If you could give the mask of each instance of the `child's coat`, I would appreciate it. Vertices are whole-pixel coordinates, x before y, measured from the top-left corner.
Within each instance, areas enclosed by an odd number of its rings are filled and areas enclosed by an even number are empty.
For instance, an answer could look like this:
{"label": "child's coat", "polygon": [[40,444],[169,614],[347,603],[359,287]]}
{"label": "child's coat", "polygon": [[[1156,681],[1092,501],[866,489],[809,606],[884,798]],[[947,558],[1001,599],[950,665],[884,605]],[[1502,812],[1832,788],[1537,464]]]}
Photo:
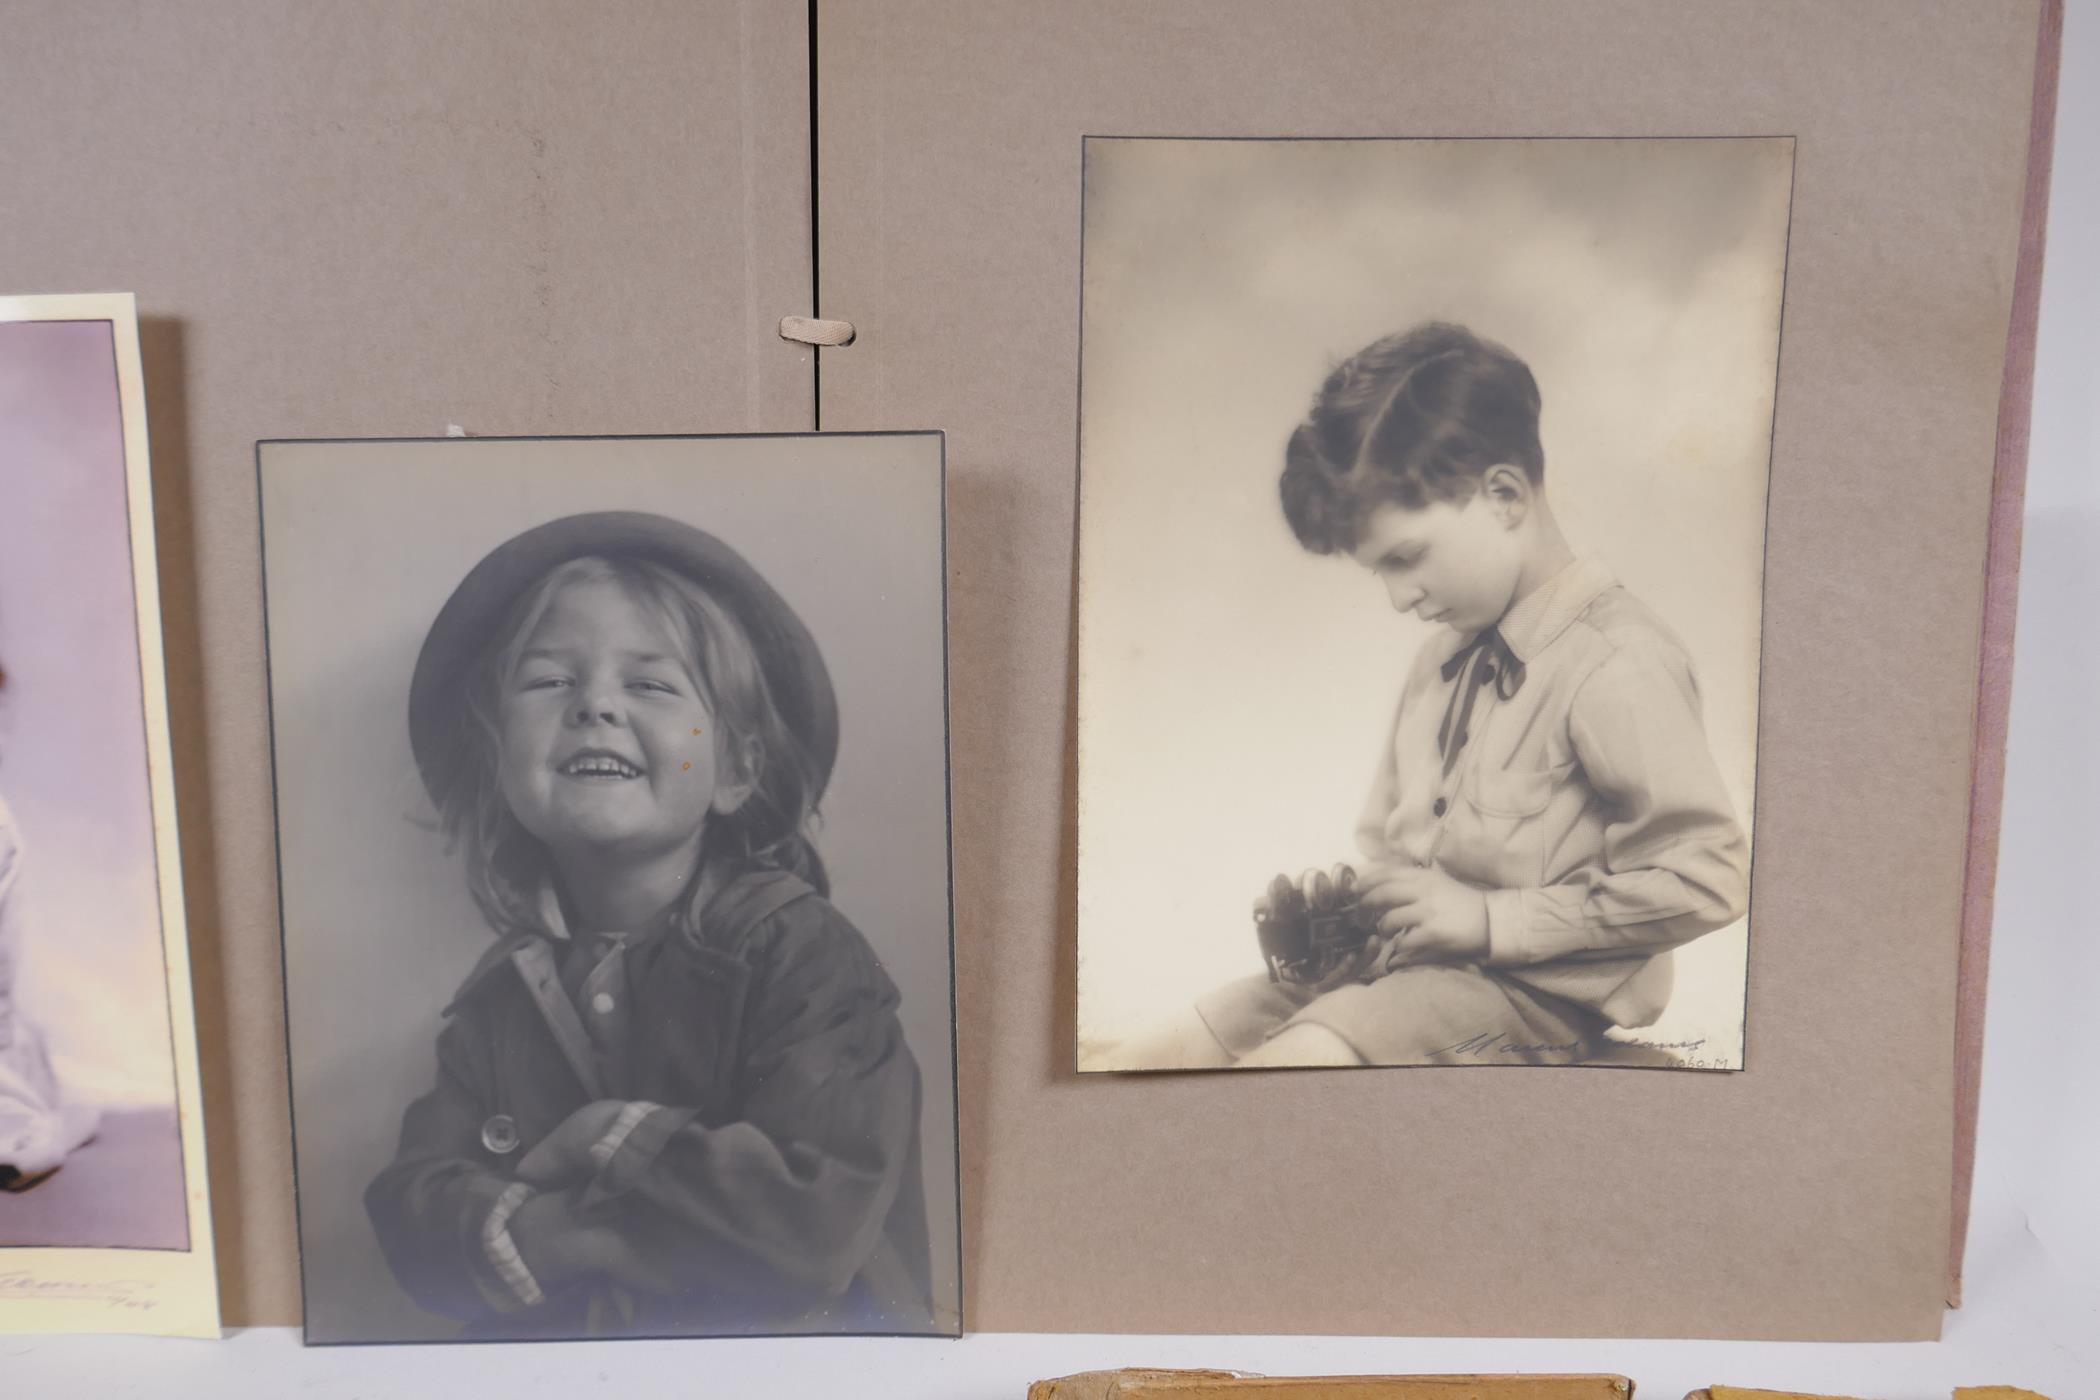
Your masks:
{"label": "child's coat", "polygon": [[[703,1334],[784,1331],[932,1331],[928,1242],[918,1143],[920,1080],[895,1013],[898,994],[863,938],[834,907],[791,873],[768,869],[738,874],[707,904],[698,933],[666,925],[627,944],[618,988],[591,991],[581,1015],[628,997],[619,1034],[586,1066],[528,978],[560,959],[554,941],[532,934],[492,948],[460,990],[438,1043],[438,1085],[406,1112],[398,1158],[367,1189],[366,1206],[395,1275],[422,1305],[465,1321],[471,1335]],[[682,1288],[672,1296],[640,1295],[603,1280],[578,1284],[526,1309],[489,1258],[481,1229],[527,1152],[578,1108],[604,1098],[651,1104],[580,1192],[581,1202]]]}

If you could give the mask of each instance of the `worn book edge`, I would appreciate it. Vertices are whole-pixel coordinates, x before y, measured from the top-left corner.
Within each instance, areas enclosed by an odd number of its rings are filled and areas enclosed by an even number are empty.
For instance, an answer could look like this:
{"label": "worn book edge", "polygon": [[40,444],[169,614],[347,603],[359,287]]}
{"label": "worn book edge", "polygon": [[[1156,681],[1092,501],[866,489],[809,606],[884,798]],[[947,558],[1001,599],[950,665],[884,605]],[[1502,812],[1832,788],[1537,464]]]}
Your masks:
{"label": "worn book edge", "polygon": [[[1726,1386],[1715,1386],[1689,1393],[1684,1400],[1854,1400],[1853,1397],[1832,1396],[1789,1391],[1752,1390]],[[2037,1392],[2014,1387],[1996,1386],[1958,1387],[1953,1391],[1953,1400],[2050,1400]]]}
{"label": "worn book edge", "polygon": [[1027,1400],[1110,1400],[1113,1388],[1123,1380],[1140,1378],[1190,1376],[1213,1380],[1228,1380],[1244,1376],[1248,1373],[1226,1370],[1178,1370],[1147,1368],[1124,1368],[1113,1370],[1097,1370],[1038,1380],[1030,1384]]}
{"label": "worn book edge", "polygon": [[1030,1386],[1029,1400],[1630,1400],[1634,1385],[1625,1377],[1606,1375],[1428,1375],[1265,1377],[1230,1371],[1132,1368],[1115,1371],[1096,1371],[1037,1381]]}

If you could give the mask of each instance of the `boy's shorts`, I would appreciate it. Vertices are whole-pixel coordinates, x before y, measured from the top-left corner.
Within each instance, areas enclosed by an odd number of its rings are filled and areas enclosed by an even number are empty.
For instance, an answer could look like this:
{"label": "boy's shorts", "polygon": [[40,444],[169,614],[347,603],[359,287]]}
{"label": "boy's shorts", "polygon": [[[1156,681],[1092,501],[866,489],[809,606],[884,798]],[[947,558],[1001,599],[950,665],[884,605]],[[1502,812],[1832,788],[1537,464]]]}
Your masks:
{"label": "boy's shorts", "polygon": [[1470,965],[1419,964],[1397,970],[1369,983],[1349,983],[1324,993],[1259,974],[1228,983],[1197,999],[1196,1010],[1211,1032],[1234,1058],[1245,1056],[1290,1025],[1315,1023],[1340,1037],[1368,1064],[1572,1064],[1598,1058],[1613,1048],[1603,1034],[1610,1023],[1598,1012],[1536,990],[1494,971]]}

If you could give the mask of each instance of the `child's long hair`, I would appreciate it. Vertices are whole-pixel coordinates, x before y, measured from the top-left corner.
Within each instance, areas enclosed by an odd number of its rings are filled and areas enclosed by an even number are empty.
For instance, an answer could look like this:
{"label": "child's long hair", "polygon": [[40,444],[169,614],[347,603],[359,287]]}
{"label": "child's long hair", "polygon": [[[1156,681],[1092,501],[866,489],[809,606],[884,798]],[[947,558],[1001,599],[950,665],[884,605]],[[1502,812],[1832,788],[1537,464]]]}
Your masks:
{"label": "child's long hair", "polygon": [[[541,895],[550,859],[545,847],[516,820],[501,790],[501,696],[527,642],[560,590],[576,583],[612,583],[658,619],[676,643],[715,720],[714,740],[725,776],[753,783],[751,794],[734,814],[709,813],[702,864],[720,861],[789,870],[828,896],[828,879],[812,839],[824,775],[800,738],[782,719],[748,633],[732,614],[689,577],[646,560],[585,556],[560,564],[522,594],[479,657],[467,689],[469,720],[462,735],[473,751],[460,781],[440,798],[439,811],[447,837],[464,851],[469,890],[485,916],[499,932],[544,931]],[[681,910],[688,927],[697,928],[699,908]],[[701,881],[689,885],[696,898]]]}

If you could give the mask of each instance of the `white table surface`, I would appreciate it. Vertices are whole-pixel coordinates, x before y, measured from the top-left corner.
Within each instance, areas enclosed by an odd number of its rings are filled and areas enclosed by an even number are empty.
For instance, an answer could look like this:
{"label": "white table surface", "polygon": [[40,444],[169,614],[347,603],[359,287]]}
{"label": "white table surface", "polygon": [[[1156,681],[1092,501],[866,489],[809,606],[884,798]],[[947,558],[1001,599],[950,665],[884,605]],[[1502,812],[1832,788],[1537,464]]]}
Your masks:
{"label": "white table surface", "polygon": [[855,1396],[859,1400],[1017,1400],[1034,1377],[1128,1364],[1225,1366],[1269,1373],[1607,1371],[1633,1376],[1642,1396],[1671,1400],[1710,1382],[1855,1394],[1883,1400],[1945,1400],[1954,1384],[2015,1383],[2063,1400],[2100,1396],[2100,1067],[2100,753],[2100,330],[2100,0],[2069,0],[2031,451],[2008,789],[1992,964],[1980,1143],[1964,1308],[1949,1314],[1943,1340],[1930,1344],[1866,1345],[1654,1341],[972,1335],[961,1342],[849,1339],[304,1349],[295,1331],[253,1328],[216,1343],[153,1339],[0,1337],[0,1400],[144,1397],[462,1397],[519,1400],[578,1396]]}

